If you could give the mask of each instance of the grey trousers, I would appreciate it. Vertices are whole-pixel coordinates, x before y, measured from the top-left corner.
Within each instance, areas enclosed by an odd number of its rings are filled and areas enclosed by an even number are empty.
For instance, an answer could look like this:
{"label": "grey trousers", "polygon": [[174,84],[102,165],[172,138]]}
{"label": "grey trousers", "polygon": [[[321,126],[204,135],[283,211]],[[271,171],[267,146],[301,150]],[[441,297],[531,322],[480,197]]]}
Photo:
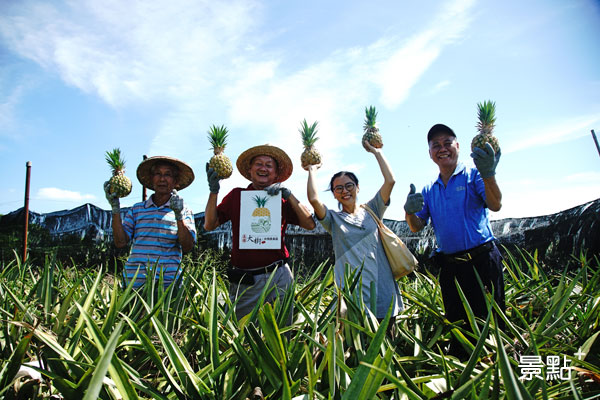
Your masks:
{"label": "grey trousers", "polygon": [[[254,283],[253,285],[231,282],[229,289],[229,296],[232,303],[238,299],[235,309],[236,316],[238,320],[251,312],[259,300],[262,293],[270,277],[271,273],[265,273],[263,274],[253,275]],[[284,264],[272,272],[274,275],[269,291],[265,297],[265,302],[272,302],[277,298],[282,301],[293,280],[293,276],[290,268],[288,264]],[[288,317],[288,326],[292,321],[293,309]]]}

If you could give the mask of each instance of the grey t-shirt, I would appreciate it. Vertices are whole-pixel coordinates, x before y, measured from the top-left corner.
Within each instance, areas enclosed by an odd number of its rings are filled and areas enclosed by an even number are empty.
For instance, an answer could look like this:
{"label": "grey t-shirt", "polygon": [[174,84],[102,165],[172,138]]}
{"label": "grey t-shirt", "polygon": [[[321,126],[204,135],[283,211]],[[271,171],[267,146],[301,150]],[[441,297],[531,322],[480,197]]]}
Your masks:
{"label": "grey t-shirt", "polygon": [[[383,247],[379,237],[377,224],[367,211],[360,206],[353,216],[342,211],[337,212],[327,209],[325,217],[318,222],[331,234],[335,256],[335,280],[338,287],[343,287],[343,277],[345,270],[345,264],[349,264],[351,270],[358,268],[364,263],[362,274],[362,294],[365,305],[370,308],[371,302],[370,288],[373,283],[376,289],[376,310],[372,310],[377,318],[384,318],[391,302],[394,303],[392,316],[397,315],[403,308],[402,298],[397,283],[394,279]],[[374,198],[366,204],[381,218],[387,208],[378,192]]]}

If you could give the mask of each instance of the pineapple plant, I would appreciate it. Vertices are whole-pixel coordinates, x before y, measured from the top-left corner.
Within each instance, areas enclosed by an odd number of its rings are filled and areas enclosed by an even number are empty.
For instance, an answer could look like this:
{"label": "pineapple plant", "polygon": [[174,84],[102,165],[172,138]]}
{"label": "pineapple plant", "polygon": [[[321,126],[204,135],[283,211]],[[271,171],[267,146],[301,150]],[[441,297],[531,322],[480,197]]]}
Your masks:
{"label": "pineapple plant", "polygon": [[495,114],[495,103],[489,100],[477,104],[478,112],[478,122],[476,126],[479,132],[479,134],[474,137],[471,143],[472,151],[475,147],[484,148],[486,142],[490,143],[496,154],[500,149],[498,140],[492,133],[495,126],[496,117]]}
{"label": "pineapple plant", "polygon": [[314,145],[318,138],[316,135],[317,131],[318,121],[316,121],[310,126],[307,124],[306,119],[304,119],[299,130],[302,140],[304,146],[304,150],[301,156],[301,165],[303,169],[308,170],[308,166],[313,165],[320,165],[322,160],[321,155]]}
{"label": "pineapple plant", "polygon": [[111,151],[106,151],[106,160],[111,168],[112,172],[112,176],[109,180],[109,191],[111,194],[115,194],[120,198],[124,197],[130,194],[132,189],[132,181],[124,174],[125,170],[125,162],[121,155],[120,148],[116,148]]}
{"label": "pineapple plant", "polygon": [[268,196],[258,196],[258,195],[253,198],[257,206],[253,211],[252,216],[251,230],[257,233],[264,233],[270,231],[271,222],[271,218],[269,209],[265,207],[268,200]]}
{"label": "pineapple plant", "polygon": [[383,146],[382,138],[376,123],[377,112],[374,106],[370,106],[365,108],[365,120],[363,128],[364,130],[364,134],[362,138],[363,146],[367,149],[364,143],[366,141],[372,146],[376,148],[382,148]]}
{"label": "pineapple plant", "polygon": [[209,167],[214,169],[219,177],[223,179],[229,178],[232,174],[233,170],[232,164],[229,158],[223,153],[226,146],[226,141],[228,133],[227,128],[223,125],[219,126],[213,125],[209,128],[208,134],[209,140],[214,152],[214,156],[209,160]]}

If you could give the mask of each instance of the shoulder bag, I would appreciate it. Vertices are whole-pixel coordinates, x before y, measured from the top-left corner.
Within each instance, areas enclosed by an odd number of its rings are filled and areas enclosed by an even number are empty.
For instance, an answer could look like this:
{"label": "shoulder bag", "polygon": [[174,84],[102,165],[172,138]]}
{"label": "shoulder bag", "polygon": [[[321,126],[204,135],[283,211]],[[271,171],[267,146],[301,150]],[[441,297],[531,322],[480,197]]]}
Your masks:
{"label": "shoulder bag", "polygon": [[380,220],[377,216],[366,204],[360,205],[371,215],[377,224],[380,238],[390,265],[394,279],[398,279],[413,272],[418,262],[414,256],[401,239]]}

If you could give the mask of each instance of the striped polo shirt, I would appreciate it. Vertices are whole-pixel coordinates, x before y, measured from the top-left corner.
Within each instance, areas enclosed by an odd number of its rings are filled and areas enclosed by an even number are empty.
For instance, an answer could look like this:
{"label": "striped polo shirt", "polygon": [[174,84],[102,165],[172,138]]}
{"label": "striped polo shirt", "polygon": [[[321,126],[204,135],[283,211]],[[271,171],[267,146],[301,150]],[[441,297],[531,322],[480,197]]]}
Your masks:
{"label": "striped polo shirt", "polygon": [[[138,288],[146,282],[146,266],[153,268],[157,264],[155,279],[158,280],[162,270],[165,289],[180,275],[180,265],[182,257],[182,250],[178,241],[177,230],[177,223],[174,213],[169,206],[169,201],[160,207],[155,205],[151,195],[148,200],[134,204],[127,212],[123,221],[123,228],[132,244],[131,251],[125,266],[124,274],[125,284],[129,283],[139,269],[138,275],[133,288]],[[185,206],[182,212],[184,223],[192,235],[194,242],[196,241],[196,231],[193,212]]]}

